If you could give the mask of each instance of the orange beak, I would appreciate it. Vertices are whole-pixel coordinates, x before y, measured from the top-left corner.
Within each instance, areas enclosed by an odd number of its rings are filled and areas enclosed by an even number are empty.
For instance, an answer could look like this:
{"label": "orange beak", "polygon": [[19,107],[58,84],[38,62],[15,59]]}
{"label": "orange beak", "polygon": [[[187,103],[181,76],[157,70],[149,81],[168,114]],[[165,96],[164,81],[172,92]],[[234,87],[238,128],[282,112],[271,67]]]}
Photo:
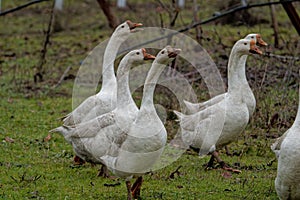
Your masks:
{"label": "orange beak", "polygon": [[154,60],[155,58],[156,57],[150,54],[146,53],[146,50],[143,48],[142,50],[144,58],[144,60]]}
{"label": "orange beak", "polygon": [[134,32],[136,30],[134,29],[143,25],[142,23],[134,23],[129,20],[126,21],[129,27],[131,32]]}
{"label": "orange beak", "polygon": [[257,47],[254,40],[251,40],[250,43],[250,50],[249,51],[250,53],[262,55],[262,51]]}
{"label": "orange beak", "polygon": [[257,34],[256,37],[257,43],[261,46],[267,46],[268,44],[262,40],[262,38],[260,34]]}

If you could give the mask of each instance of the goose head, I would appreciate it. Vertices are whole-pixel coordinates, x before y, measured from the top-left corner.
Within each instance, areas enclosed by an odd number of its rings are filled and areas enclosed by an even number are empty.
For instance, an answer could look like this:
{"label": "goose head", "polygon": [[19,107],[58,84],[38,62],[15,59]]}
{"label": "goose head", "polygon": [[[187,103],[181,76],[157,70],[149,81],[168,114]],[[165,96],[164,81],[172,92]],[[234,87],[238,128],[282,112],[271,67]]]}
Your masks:
{"label": "goose head", "polygon": [[128,36],[131,33],[135,32],[138,30],[135,28],[142,26],[142,24],[140,23],[134,23],[129,20],[126,21],[118,26],[117,27],[114,32],[114,36],[115,35],[118,37],[124,37]]}
{"label": "goose head", "polygon": [[261,56],[262,52],[256,45],[256,44],[255,40],[242,39],[238,41],[237,41],[235,45],[234,44],[234,49],[241,54],[247,54],[245,55],[254,54],[260,54]]}
{"label": "goose head", "polygon": [[131,59],[132,63],[137,63],[141,62],[145,60],[154,60],[155,58],[156,57],[146,52],[146,51],[143,47],[142,49],[134,50],[128,53],[130,54],[128,54],[130,61]]}
{"label": "goose head", "polygon": [[256,44],[260,45],[261,46],[267,46],[268,44],[264,41],[263,40],[260,34],[252,33],[253,34],[248,34],[245,38],[245,39],[254,40]]}
{"label": "goose head", "polygon": [[174,59],[181,51],[181,49],[177,49],[170,46],[167,46],[161,50],[157,55],[155,60],[156,60],[157,63],[164,64],[168,63],[169,61]]}
{"label": "goose head", "polygon": [[134,50],[130,51],[122,60],[127,64],[123,65],[120,63],[118,68],[117,75],[119,77],[121,77],[125,72],[129,71],[132,65],[140,64],[141,63],[145,60],[154,60],[155,58],[155,56],[148,54],[144,48],[136,50]]}

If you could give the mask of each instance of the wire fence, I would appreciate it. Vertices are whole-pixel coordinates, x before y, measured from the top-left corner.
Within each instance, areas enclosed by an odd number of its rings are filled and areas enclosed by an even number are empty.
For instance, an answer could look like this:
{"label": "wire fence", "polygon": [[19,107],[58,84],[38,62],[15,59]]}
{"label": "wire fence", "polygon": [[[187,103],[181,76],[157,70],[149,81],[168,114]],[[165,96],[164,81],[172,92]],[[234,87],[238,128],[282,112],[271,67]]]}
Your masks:
{"label": "wire fence", "polygon": [[[258,7],[263,7],[272,5],[276,5],[289,4],[293,2],[300,2],[300,0],[284,0],[286,1],[279,0],[281,1],[276,1],[260,3],[250,4],[243,3],[224,11],[220,12],[216,12],[214,16],[205,20],[199,21],[197,21],[190,25],[173,32],[173,33],[165,36],[156,38],[152,40],[146,41],[144,43],[134,46],[129,49],[126,49],[119,53],[122,53],[129,51],[127,50],[138,48],[157,41],[167,38],[171,37],[179,33],[186,32],[201,25],[207,24],[211,22],[213,22],[223,17],[240,11]],[[4,16],[10,13],[12,13],[32,5],[48,1],[51,1],[49,0],[34,0],[29,2],[11,9],[6,10],[0,13],[0,16]],[[299,57],[277,55],[269,53],[265,53],[264,57],[271,57],[275,58],[280,61],[284,62],[288,60],[290,60],[299,61]],[[49,25],[48,30],[48,36],[49,38],[50,28],[51,28]],[[42,59],[45,59],[45,55],[44,58]]]}
{"label": "wire fence", "polygon": [[0,16],[4,16],[8,14],[22,9],[35,4],[47,1],[51,1],[49,0],[34,0],[24,4],[11,9],[6,10],[2,12],[1,11],[1,0],[0,1]]}

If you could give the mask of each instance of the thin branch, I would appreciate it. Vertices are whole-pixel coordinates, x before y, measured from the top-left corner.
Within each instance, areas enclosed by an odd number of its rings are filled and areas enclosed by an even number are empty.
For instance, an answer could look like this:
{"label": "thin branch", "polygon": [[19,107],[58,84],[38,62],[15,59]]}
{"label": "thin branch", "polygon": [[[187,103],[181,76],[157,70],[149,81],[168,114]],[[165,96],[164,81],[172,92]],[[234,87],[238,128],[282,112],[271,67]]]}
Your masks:
{"label": "thin branch", "polygon": [[171,11],[168,6],[167,6],[161,1],[160,0],[156,0],[164,10],[165,10],[169,13],[171,13]]}
{"label": "thin branch", "polygon": [[271,5],[283,4],[300,1],[300,0],[288,0],[284,1],[268,2],[265,3],[249,4],[245,6],[240,6],[229,10],[222,13],[218,15],[208,19],[201,22],[197,22],[192,25],[191,27],[187,27],[183,29],[179,30],[179,32],[185,32],[192,28],[196,28],[195,27],[200,25],[209,23],[210,22],[215,21],[215,20],[225,16],[239,11],[248,9],[258,7],[270,6]]}
{"label": "thin branch", "polygon": [[265,81],[268,68],[268,63],[266,63],[265,66],[264,74],[263,75],[260,86],[260,90],[262,88]]}
{"label": "thin branch", "polygon": [[175,178],[175,174],[177,174],[179,177],[180,175],[179,169],[183,166],[179,165],[181,166],[177,167],[177,169],[169,175],[170,180],[171,179],[174,179]]}
{"label": "thin branch", "polygon": [[163,17],[161,13],[159,13],[160,18],[160,22],[161,28],[164,28],[164,24]]}
{"label": "thin branch", "polygon": [[[133,49],[150,44],[157,41],[176,35],[182,32],[185,32],[191,29],[201,25],[209,23],[216,20],[220,18],[239,11],[243,10],[257,7],[261,7],[273,5],[289,3],[294,2],[299,2],[300,0],[287,0],[283,2],[278,1],[274,2],[270,2],[253,4],[249,4],[246,6],[240,6],[233,9],[231,9],[220,14],[216,16],[209,18],[209,19],[198,22],[196,22],[193,24],[170,34],[150,40],[135,46],[129,48],[132,49]],[[123,51],[119,53],[122,53],[126,52],[130,49],[126,49]]]}
{"label": "thin branch", "polygon": [[70,66],[68,66],[66,70],[64,72],[57,84],[54,86],[53,85],[53,89],[57,88],[60,84],[61,85],[62,82],[71,68],[71,64]]}
{"label": "thin branch", "polygon": [[278,24],[276,16],[275,6],[273,5],[271,5],[270,8],[271,12],[271,16],[272,22],[274,33],[274,45],[277,49],[279,45],[278,32],[279,34]]}
{"label": "thin branch", "polygon": [[174,27],[175,25],[176,20],[179,14],[179,10],[177,8],[175,11],[175,16],[174,14],[172,21],[171,19],[170,27]]}
{"label": "thin branch", "polygon": [[50,1],[48,0],[33,0],[35,1],[31,1],[27,3],[22,5],[15,8],[10,9],[2,12],[1,11],[0,16],[4,16],[5,15],[19,10],[34,4],[46,1]]}
{"label": "thin branch", "polygon": [[[199,7],[196,0],[194,0],[193,3],[193,18],[194,22],[199,21],[200,21],[198,15]],[[197,26],[196,28],[195,26],[196,34],[196,39],[199,44],[201,44],[202,33],[202,29],[201,26]]]}
{"label": "thin branch", "polygon": [[283,56],[270,53],[266,52],[268,53],[266,53],[262,56],[270,58],[275,58],[281,61],[282,62],[287,62],[289,60],[300,61],[300,57],[288,56]]}
{"label": "thin branch", "polygon": [[46,34],[45,40],[43,45],[43,49],[41,51],[41,55],[40,62],[36,69],[37,70],[34,76],[34,80],[35,84],[38,80],[39,77],[40,81],[43,81],[43,71],[42,73],[43,66],[45,62],[45,59],[47,51],[47,46],[50,40],[50,36],[51,30],[52,25],[54,16],[54,11],[55,1],[53,1],[52,9],[51,10],[50,17],[47,30],[45,34]]}
{"label": "thin branch", "polygon": [[97,0],[98,3],[106,17],[108,21],[110,28],[114,29],[118,25],[118,21],[115,15],[114,14],[111,9],[110,2],[106,0]]}
{"label": "thin branch", "polygon": [[298,33],[299,36],[300,34],[300,18],[295,8],[294,7],[290,1],[288,4],[286,0],[280,0],[281,3],[282,1],[282,6],[283,6],[290,20],[294,26],[296,30]]}

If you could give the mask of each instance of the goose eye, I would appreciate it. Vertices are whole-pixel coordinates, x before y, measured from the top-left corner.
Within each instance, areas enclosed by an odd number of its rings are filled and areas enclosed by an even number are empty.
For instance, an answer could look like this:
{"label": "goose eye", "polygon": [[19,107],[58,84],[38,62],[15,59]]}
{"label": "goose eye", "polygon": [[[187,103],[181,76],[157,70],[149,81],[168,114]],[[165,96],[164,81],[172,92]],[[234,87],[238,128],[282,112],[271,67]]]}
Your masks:
{"label": "goose eye", "polygon": [[137,52],[136,55],[139,55],[140,53],[141,52]]}
{"label": "goose eye", "polygon": [[164,51],[162,51],[161,54],[164,54]]}
{"label": "goose eye", "polygon": [[247,43],[244,43],[244,45],[247,45]]}
{"label": "goose eye", "polygon": [[253,39],[254,39],[254,36],[250,37]]}
{"label": "goose eye", "polygon": [[121,28],[124,28],[126,26],[122,25]]}

